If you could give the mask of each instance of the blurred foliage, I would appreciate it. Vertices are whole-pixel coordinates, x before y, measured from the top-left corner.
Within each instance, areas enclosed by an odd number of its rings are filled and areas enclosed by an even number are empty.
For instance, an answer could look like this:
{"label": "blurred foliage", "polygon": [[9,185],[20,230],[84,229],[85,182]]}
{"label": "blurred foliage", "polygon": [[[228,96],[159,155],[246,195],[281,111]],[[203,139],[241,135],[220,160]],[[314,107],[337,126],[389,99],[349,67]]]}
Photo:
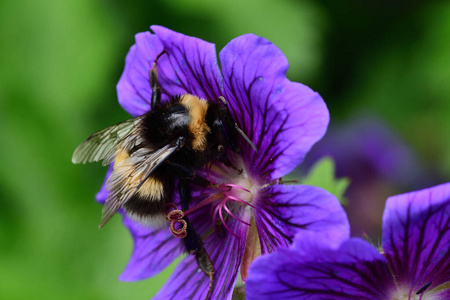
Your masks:
{"label": "blurred foliage", "polygon": [[350,183],[349,179],[345,177],[339,178],[335,178],[335,166],[333,161],[330,157],[325,157],[317,162],[309,171],[307,175],[300,180],[300,184],[315,186],[323,188],[331,193],[344,205],[348,204],[346,199],[344,198],[344,194],[346,190]]}
{"label": "blurred foliage", "polygon": [[[450,175],[450,140],[448,136],[450,125],[450,86],[447,82],[450,75],[450,3],[443,1],[338,1],[329,0],[307,1],[288,0],[210,1],[138,1],[39,0],[0,1],[0,127],[3,131],[0,135],[2,166],[0,170],[0,299],[148,299],[159,289],[170,271],[146,281],[127,283],[116,279],[125,266],[132,249],[132,241],[117,216],[102,231],[96,230],[102,209],[93,199],[101,184],[105,171],[100,165],[73,166],[70,161],[72,151],[88,134],[129,117],[116,102],[115,87],[123,68],[125,55],[134,41],[134,34],[147,30],[150,25],[157,24],[216,43],[218,51],[231,39],[243,33],[252,32],[272,40],[286,55],[291,66],[288,74],[291,80],[303,82],[321,93],[330,108],[332,124],[356,112],[367,110],[379,115],[415,148],[428,167],[445,178]],[[329,174],[330,162],[319,165]]]}

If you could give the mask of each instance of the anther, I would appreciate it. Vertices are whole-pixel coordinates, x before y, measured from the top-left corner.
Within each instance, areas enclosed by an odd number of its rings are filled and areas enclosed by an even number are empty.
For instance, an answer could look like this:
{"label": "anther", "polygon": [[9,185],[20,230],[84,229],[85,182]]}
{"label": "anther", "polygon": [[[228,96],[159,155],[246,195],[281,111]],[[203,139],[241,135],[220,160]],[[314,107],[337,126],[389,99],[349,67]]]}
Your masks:
{"label": "anther", "polygon": [[[186,237],[187,233],[187,223],[184,219],[183,221],[184,213],[182,210],[178,210],[174,204],[175,209],[169,212],[166,217],[170,222],[171,220],[169,227],[171,232],[174,236],[178,238],[182,238]],[[177,229],[176,226],[177,224],[181,225],[181,228]]]}
{"label": "anther", "polygon": [[[185,220],[181,219],[177,220],[173,220],[170,224],[170,230],[173,235],[178,238],[182,238],[186,237],[187,233],[187,223]],[[176,223],[178,223],[182,225],[180,229],[176,229],[175,227]]]}
{"label": "anther", "polygon": [[172,210],[176,210],[178,209],[176,205],[172,203],[168,203],[170,204],[166,204],[165,207],[164,213],[166,216],[167,219],[167,216],[170,212]]}
{"label": "anther", "polygon": [[184,212],[181,210],[175,209],[167,214],[166,218],[170,221],[176,221],[183,218],[184,216]]}
{"label": "anther", "polygon": [[431,286],[432,282],[428,282],[417,291],[416,294],[419,295],[423,293]]}

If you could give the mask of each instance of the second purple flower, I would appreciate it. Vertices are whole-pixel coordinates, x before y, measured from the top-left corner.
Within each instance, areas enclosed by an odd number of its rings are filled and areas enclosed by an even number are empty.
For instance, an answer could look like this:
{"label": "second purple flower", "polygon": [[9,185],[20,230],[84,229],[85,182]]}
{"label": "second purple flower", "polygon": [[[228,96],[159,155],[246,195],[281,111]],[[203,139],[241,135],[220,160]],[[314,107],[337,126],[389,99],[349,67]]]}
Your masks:
{"label": "second purple flower", "polygon": [[341,240],[330,241],[327,236],[305,232],[297,235],[291,247],[260,258],[252,265],[247,287],[247,299],[323,299],[344,300],[351,299],[380,300],[439,300],[450,299],[450,183],[388,198],[383,216],[382,251],[362,239],[345,237]]}

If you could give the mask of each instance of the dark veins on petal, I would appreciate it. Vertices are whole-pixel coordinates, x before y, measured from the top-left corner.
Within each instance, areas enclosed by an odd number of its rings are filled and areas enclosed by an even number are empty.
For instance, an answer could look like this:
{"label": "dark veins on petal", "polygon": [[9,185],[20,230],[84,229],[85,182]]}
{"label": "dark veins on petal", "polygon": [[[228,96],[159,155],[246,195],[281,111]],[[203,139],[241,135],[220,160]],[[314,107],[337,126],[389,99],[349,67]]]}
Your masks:
{"label": "dark veins on petal", "polygon": [[[153,252],[163,251],[166,253],[170,253],[180,248],[181,246],[182,245],[172,243],[171,247],[169,248],[166,247],[169,242],[173,240],[174,237],[172,235],[168,235],[164,240],[159,243],[156,247],[152,249],[152,252],[148,252],[148,253],[137,258],[138,261],[149,260],[147,259],[155,254]],[[150,239],[163,230],[169,230],[166,228],[164,228],[157,231],[150,232],[149,234],[143,235],[136,235],[134,236],[137,244],[138,242],[139,244],[139,240],[145,240]]]}
{"label": "dark veins on petal", "polygon": [[[228,217],[226,221],[232,231],[236,233],[240,238],[237,238],[229,232],[224,232],[224,236],[219,237],[217,233],[213,233],[204,240],[204,245],[215,268],[215,287],[211,299],[225,299],[231,294],[237,276],[245,246],[245,238],[247,230],[247,226],[243,225],[238,221]],[[180,264],[160,291],[155,297],[155,299],[173,299],[177,298],[184,299],[202,299],[206,296],[210,283],[209,279],[199,268],[195,259],[192,255],[188,255]]]}
{"label": "dark veins on petal", "polygon": [[[220,95],[216,95],[214,92],[215,89],[220,90],[217,80],[221,80],[218,78],[212,82],[208,82],[209,78],[206,69],[206,65],[207,53],[200,49],[199,43],[195,43],[197,58],[191,57],[187,58],[185,49],[184,49],[177,44],[171,44],[169,49],[165,49],[169,51],[169,63],[173,72],[178,80],[170,82],[186,92],[207,99],[214,102]],[[160,74],[162,74],[161,78],[170,78],[163,68],[158,70]],[[162,89],[164,93],[171,96],[175,96],[173,92],[165,89],[164,84],[162,84]],[[195,88],[198,84],[200,87],[202,93]],[[180,75],[187,77],[183,79]],[[210,84],[216,85],[212,87]],[[171,91],[174,87],[170,87]],[[184,65],[188,68],[183,68]],[[201,56],[203,52],[203,57]],[[162,60],[166,58],[161,58]]]}
{"label": "dark veins on petal", "polygon": [[[331,298],[319,298],[322,299],[353,299],[357,300],[368,299],[388,299],[389,283],[385,282],[379,280],[382,272],[387,273],[386,265],[381,262],[374,263],[372,262],[358,261],[358,257],[354,256],[353,258],[358,263],[322,263],[302,265],[301,267],[295,270],[291,268],[278,271],[276,275],[279,282],[287,288],[283,291],[298,291],[298,295],[311,295],[313,300],[318,296],[335,296]],[[306,284],[302,286],[296,285],[296,281],[291,278],[303,278],[299,281]],[[279,288],[278,290],[272,290],[270,294],[276,294],[282,292]],[[386,274],[383,276],[390,276]]]}
{"label": "dark veins on petal", "polygon": [[[189,92],[190,88],[186,86],[184,82],[180,77],[178,72],[175,72],[177,78],[176,82],[176,85],[183,90],[184,90],[187,92]],[[170,96],[176,96],[168,92],[164,87],[164,85],[161,86],[162,93],[166,94]],[[157,72],[159,72],[161,79],[163,76],[167,76],[163,69],[161,69]],[[176,70],[172,60],[169,59],[169,63],[172,69]],[[163,60],[164,58],[160,59]],[[175,58],[172,59],[176,60]],[[174,84],[175,84],[175,83],[171,83]]]}
{"label": "dark veins on petal", "polygon": [[[293,237],[296,231],[292,228],[306,229],[314,223],[312,222],[300,223],[294,220],[296,211],[309,207],[313,207],[314,205],[310,203],[299,203],[294,200],[295,195],[294,195],[283,203],[278,203],[273,201],[274,198],[284,197],[285,193],[272,191],[272,192],[259,199],[258,209],[255,215],[259,229],[260,237],[262,241],[261,246],[262,253],[272,252],[277,247],[282,246],[286,246],[292,243]],[[283,212],[279,211],[283,208]]]}
{"label": "dark veins on petal", "polygon": [[177,257],[183,252],[183,248],[180,242],[171,235],[167,228],[163,228],[158,230],[148,229],[136,223],[125,217],[124,225],[129,229],[134,241],[134,249],[130,260],[126,268],[120,277],[121,280],[141,280],[157,274],[166,267]]}
{"label": "dark veins on petal", "polygon": [[[402,222],[403,232],[402,243],[395,239],[399,238],[394,235],[395,229],[391,228],[391,234],[389,238],[391,245],[399,245],[399,247],[393,247],[386,254],[389,263],[393,268],[394,272],[399,279],[413,285],[412,289],[418,289],[428,282],[432,282],[432,287],[443,283],[450,280],[450,255],[448,238],[450,230],[450,218],[441,212],[436,219],[437,212],[449,209],[442,205],[429,206],[426,212],[423,212],[422,221],[417,224],[413,220],[412,211],[412,203],[408,203],[406,218]],[[430,230],[435,233],[432,240],[426,238],[430,234]],[[414,226],[416,226],[419,233],[417,240],[413,238],[416,232]]]}
{"label": "dark veins on petal", "polygon": [[[258,108],[258,113],[254,113],[254,107],[250,105],[250,101],[237,101],[237,106],[235,110],[239,115],[237,118],[238,125],[245,130],[246,134],[254,143],[258,150],[264,150],[256,155],[252,155],[253,149],[248,145],[244,144],[244,153],[250,154],[245,158],[249,161],[248,165],[258,169],[252,171],[263,179],[273,172],[272,161],[276,160],[279,156],[283,154],[284,150],[290,147],[293,142],[281,149],[278,145],[280,135],[289,129],[285,127],[289,117],[288,111],[279,111],[279,108],[274,109],[274,103],[270,103],[269,98],[272,94],[267,93],[262,101],[261,94],[264,90],[260,90],[260,94],[253,96],[253,98],[259,98],[261,103],[263,102],[263,106]],[[240,84],[234,79],[233,75],[235,70],[233,62],[232,67],[232,71],[230,75],[230,87],[228,87],[235,99],[240,99],[239,94],[246,94],[247,99],[252,99],[252,89],[255,83],[259,82],[261,76],[255,76],[249,85],[245,85],[245,91],[238,92]],[[262,116],[262,120],[257,120],[262,124],[260,128],[255,128],[256,121],[253,117],[258,115]],[[274,122],[281,120],[281,124],[278,124],[275,131],[273,127]],[[268,113],[277,110],[276,114],[269,119]],[[272,82],[270,90],[274,90],[275,84],[276,83]],[[257,138],[254,130],[261,130]],[[243,72],[245,74],[245,65]]]}
{"label": "dark veins on petal", "polygon": [[[218,83],[218,81],[214,81],[215,87],[215,89],[211,86],[206,86],[202,83],[207,83],[205,84],[211,83],[206,80],[208,77],[204,63],[202,63],[201,66],[202,75],[200,84],[201,84],[204,91],[207,96],[207,99],[212,100],[217,100],[220,95],[217,95],[213,92],[216,88],[216,91],[220,91],[220,87]],[[199,46],[197,43],[197,47],[198,61],[203,62],[207,61],[206,60],[205,53],[203,58],[200,57],[200,52],[198,48]],[[217,80],[221,80],[221,78],[217,78]]]}
{"label": "dark veins on petal", "polygon": [[[128,82],[132,87],[135,93],[140,97],[143,102],[149,104],[148,108],[150,108],[150,97],[146,97],[142,95],[140,91],[142,87],[137,87],[135,83],[133,82],[135,81],[131,76],[131,75],[135,75],[135,73],[139,74],[141,78],[149,78],[149,77],[148,73],[144,73],[139,70],[146,70],[146,69],[150,70],[151,66],[147,63],[145,61],[141,61],[137,55],[136,54],[136,45],[134,45],[130,51],[130,54],[132,50],[133,55],[132,62],[130,62],[130,66],[133,66],[138,64],[141,65],[141,68],[136,68],[134,69],[136,70],[127,72],[127,76]],[[147,65],[142,65],[145,64]]]}

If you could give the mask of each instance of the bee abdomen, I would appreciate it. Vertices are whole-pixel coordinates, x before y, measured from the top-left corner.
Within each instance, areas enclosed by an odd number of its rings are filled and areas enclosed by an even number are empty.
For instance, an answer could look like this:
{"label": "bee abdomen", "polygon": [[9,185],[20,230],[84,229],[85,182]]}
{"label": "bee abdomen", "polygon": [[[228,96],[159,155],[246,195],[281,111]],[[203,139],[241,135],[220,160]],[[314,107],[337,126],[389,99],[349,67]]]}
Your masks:
{"label": "bee abdomen", "polygon": [[160,227],[165,225],[167,221],[164,214],[166,201],[164,199],[173,193],[170,190],[162,181],[155,177],[149,177],[142,185],[137,192],[123,207],[129,217],[136,221],[137,221],[144,225],[155,227]]}
{"label": "bee abdomen", "polygon": [[136,195],[128,201],[123,207],[128,216],[132,219],[142,224],[147,226],[158,227],[162,227],[167,221],[164,214],[164,210],[165,202],[162,198],[157,201],[151,201],[150,202],[148,198],[144,198],[138,195]]}

